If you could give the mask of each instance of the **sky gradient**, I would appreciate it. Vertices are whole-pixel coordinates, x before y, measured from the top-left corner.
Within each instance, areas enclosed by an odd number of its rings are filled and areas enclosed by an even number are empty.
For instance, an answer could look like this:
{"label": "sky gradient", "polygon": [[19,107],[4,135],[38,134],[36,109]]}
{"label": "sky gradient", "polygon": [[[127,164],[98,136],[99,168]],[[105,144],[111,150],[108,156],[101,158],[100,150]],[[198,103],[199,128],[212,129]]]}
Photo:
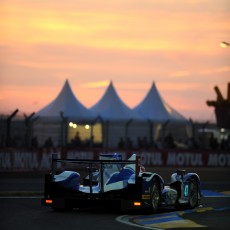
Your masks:
{"label": "sky gradient", "polygon": [[17,107],[22,115],[37,112],[53,100],[60,91],[64,84],[66,79],[68,79],[73,91],[82,104],[89,108],[99,101],[112,79],[118,94],[127,106],[133,108],[142,101],[154,81],[164,100],[186,118],[191,118],[196,121],[215,121],[214,108],[206,106],[206,100],[216,100],[216,95],[213,87],[217,85],[226,99],[227,85],[230,80],[230,47],[220,48],[220,41],[230,42],[230,0],[224,0],[122,0],[107,1],[97,0],[68,0],[64,1],[56,0],[1,0],[0,5],[0,12],[1,16],[0,25],[0,114],[11,114]]}

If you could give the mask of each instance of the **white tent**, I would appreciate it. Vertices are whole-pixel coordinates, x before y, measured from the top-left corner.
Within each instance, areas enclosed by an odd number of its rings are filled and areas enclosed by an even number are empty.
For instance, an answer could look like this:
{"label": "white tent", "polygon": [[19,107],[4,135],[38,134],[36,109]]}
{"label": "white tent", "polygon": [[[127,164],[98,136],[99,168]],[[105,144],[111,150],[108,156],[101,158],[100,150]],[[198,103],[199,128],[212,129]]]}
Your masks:
{"label": "white tent", "polygon": [[151,88],[149,91],[146,96],[141,103],[134,108],[134,111],[141,115],[144,118],[150,120],[148,121],[157,122],[164,122],[168,121],[179,122],[185,122],[187,121],[185,117],[184,117],[180,114],[174,109],[165,102],[158,91],[154,82],[153,83]]}
{"label": "white tent", "polygon": [[75,96],[69,84],[68,80],[67,79],[62,89],[55,99],[53,101],[38,112],[37,111],[36,116],[40,119],[44,118],[44,119],[48,120],[52,119],[53,120],[61,120],[61,113],[64,118],[71,120],[79,122],[88,122],[93,120],[96,119],[96,115],[91,111],[82,105],[79,101]]}
{"label": "white tent", "polygon": [[97,103],[93,106],[92,106],[90,110],[94,112],[101,117],[103,121],[119,121],[123,122],[131,120],[142,120],[141,116],[124,104],[124,103],[120,98],[114,88],[112,81],[111,81],[105,93],[98,103]]}
{"label": "white tent", "polygon": [[186,139],[189,131],[189,121],[164,101],[157,89],[154,81],[149,91],[146,95],[142,102],[134,108],[136,112],[149,121],[150,133],[150,140],[159,141],[161,137],[163,140],[165,136],[171,134],[177,139],[183,140]]}
{"label": "white tent", "polygon": [[[124,104],[120,98],[115,90],[112,82],[111,82],[102,98],[92,108],[91,106],[91,111],[95,112],[101,118],[103,126],[103,138],[104,144],[103,142],[104,147],[116,147],[121,140],[124,140],[127,144],[129,140],[129,127],[132,121],[137,121],[142,120],[141,116]],[[131,136],[134,137],[134,135]]]}
{"label": "white tent", "polygon": [[[96,121],[97,116],[91,111],[82,105],[75,96],[69,84],[67,79],[64,85],[60,92],[54,100],[35,114],[35,118],[33,124],[33,134],[38,139],[39,145],[43,145],[47,138],[52,137],[52,140],[55,146],[65,146],[70,140],[77,130],[69,128],[68,123],[70,121],[78,124],[93,123]],[[90,135],[92,136],[92,132]]]}

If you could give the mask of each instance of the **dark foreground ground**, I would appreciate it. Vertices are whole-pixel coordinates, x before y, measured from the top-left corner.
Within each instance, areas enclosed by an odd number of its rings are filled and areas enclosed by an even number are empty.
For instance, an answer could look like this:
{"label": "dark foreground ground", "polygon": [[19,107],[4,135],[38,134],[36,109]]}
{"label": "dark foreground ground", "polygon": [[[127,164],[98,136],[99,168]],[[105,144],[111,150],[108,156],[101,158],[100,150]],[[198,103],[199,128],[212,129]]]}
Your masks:
{"label": "dark foreground ground", "polygon": [[[229,229],[230,223],[230,170],[227,168],[187,168],[186,171],[195,172],[199,175],[202,182],[202,189],[208,191],[202,201],[202,206],[194,210],[182,213],[175,210],[174,208],[162,209],[156,214],[132,213],[122,213],[109,210],[105,210],[98,207],[94,209],[79,210],[77,209],[71,212],[63,213],[54,212],[49,208],[42,206],[40,202],[43,193],[44,179],[44,173],[0,173],[0,229],[3,230],[37,230],[41,230],[86,229],[98,229],[105,230],[109,229],[114,230],[121,229],[125,230],[138,229],[141,227],[156,229],[181,229],[181,223],[184,229],[188,228],[191,229],[207,228],[216,229]],[[167,183],[170,179],[170,175],[177,169],[173,168],[154,168],[153,171],[157,172],[164,178]],[[215,193],[208,193],[210,191]]]}

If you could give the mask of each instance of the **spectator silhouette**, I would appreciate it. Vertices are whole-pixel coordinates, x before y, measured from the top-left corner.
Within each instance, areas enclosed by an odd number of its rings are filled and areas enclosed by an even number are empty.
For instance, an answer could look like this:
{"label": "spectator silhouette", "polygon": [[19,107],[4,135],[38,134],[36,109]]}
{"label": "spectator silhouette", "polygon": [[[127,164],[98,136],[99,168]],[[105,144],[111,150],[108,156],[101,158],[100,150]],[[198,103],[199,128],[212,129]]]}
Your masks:
{"label": "spectator silhouette", "polygon": [[38,144],[37,137],[33,137],[31,143],[31,144],[33,148],[37,148],[38,146]]}
{"label": "spectator silhouette", "polygon": [[81,143],[82,144],[79,132],[76,132],[76,134],[72,141],[74,145],[74,146],[81,147]]}
{"label": "spectator silhouette", "polygon": [[187,145],[189,149],[198,149],[198,145],[196,141],[193,137],[190,137],[187,142]]}
{"label": "spectator silhouette", "polygon": [[132,149],[133,146],[132,141],[129,137],[126,138],[126,142],[125,145],[126,143],[126,148],[131,149]]}
{"label": "spectator silhouette", "polygon": [[118,143],[118,147],[119,149],[123,149],[124,147],[124,143],[125,145],[123,138],[121,137]]}
{"label": "spectator silhouette", "polygon": [[45,148],[49,148],[53,147],[53,142],[51,137],[49,136],[47,140],[45,141],[44,146]]}
{"label": "spectator silhouette", "polygon": [[174,138],[173,137],[171,133],[170,133],[165,137],[164,142],[166,146],[164,147],[169,148],[175,148]]}
{"label": "spectator silhouette", "polygon": [[218,147],[218,143],[216,138],[215,138],[213,133],[212,132],[209,140],[209,145],[212,150],[216,150]]}

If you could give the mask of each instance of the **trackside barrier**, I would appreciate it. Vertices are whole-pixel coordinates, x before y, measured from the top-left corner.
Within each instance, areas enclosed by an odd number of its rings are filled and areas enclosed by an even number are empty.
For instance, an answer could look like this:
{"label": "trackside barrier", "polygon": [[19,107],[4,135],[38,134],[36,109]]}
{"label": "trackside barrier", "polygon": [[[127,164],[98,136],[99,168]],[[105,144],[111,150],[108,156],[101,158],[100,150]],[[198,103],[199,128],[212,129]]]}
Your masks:
{"label": "trackside barrier", "polygon": [[77,159],[85,159],[94,160],[98,159],[100,154],[113,153],[115,152],[122,155],[122,159],[125,160],[133,153],[135,153],[139,156],[141,160],[141,164],[147,167],[157,166],[158,167],[226,167],[230,167],[230,152],[219,152],[185,151],[170,151],[166,150],[158,151],[136,151],[130,152],[126,151],[120,152],[116,151],[104,152],[99,150],[89,151],[66,150],[60,149],[46,149],[32,150],[6,149],[0,149],[0,172],[15,172],[19,171],[23,172],[36,171],[50,171],[51,167],[51,154],[56,153],[58,158]]}

